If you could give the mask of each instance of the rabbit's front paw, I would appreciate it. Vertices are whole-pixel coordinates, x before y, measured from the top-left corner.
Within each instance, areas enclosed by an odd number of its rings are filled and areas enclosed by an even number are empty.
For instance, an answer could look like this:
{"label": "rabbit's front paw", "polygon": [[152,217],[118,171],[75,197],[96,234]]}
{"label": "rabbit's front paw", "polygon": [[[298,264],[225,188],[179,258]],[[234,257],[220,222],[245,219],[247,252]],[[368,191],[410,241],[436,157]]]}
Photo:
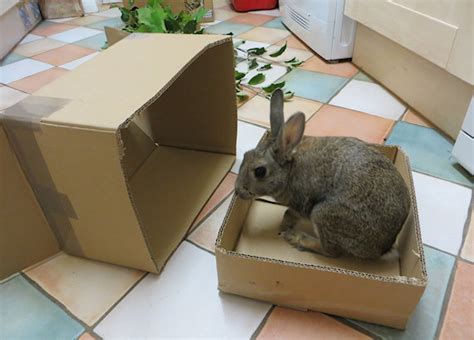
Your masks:
{"label": "rabbit's front paw", "polygon": [[281,232],[280,235],[290,244],[295,247],[299,249],[303,248],[302,246],[303,234],[293,229],[288,229],[286,230]]}

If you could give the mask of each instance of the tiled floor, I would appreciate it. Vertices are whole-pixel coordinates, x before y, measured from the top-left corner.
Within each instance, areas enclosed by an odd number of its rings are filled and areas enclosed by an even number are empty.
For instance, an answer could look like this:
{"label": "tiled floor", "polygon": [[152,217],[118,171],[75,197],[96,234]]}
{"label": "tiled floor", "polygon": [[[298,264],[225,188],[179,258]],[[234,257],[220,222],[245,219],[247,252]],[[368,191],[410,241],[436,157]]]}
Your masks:
{"label": "tiled floor", "polygon": [[[201,338],[316,339],[365,339],[369,338],[410,339],[472,339],[474,314],[473,280],[474,270],[474,233],[472,193],[473,179],[458,167],[449,156],[454,144],[425,120],[351,63],[327,64],[290,33],[281,22],[276,10],[245,14],[234,13],[225,0],[214,0],[216,19],[220,22],[207,28],[209,33],[233,33],[235,37],[246,41],[243,50],[260,45],[274,51],[287,42],[288,49],[283,56],[272,60],[274,66],[267,73],[267,82],[286,80],[286,88],[295,91],[295,98],[285,106],[285,116],[297,111],[305,112],[307,122],[306,134],[314,136],[333,135],[354,136],[371,143],[399,144],[409,156],[413,168],[423,239],[425,243],[429,280],[428,287],[405,332],[351,320],[346,320],[315,312],[296,311],[234,296],[218,293],[214,255],[214,243],[219,228],[225,216],[244,152],[256,144],[268,127],[268,101],[256,91],[246,89],[250,99],[238,104],[238,151],[236,164],[196,219],[188,235],[159,276],[61,254],[0,283],[0,338],[71,339],[160,337],[169,338],[190,337]],[[117,26],[120,22],[116,8],[85,17],[44,21],[17,46],[12,53],[0,62],[0,111],[12,106],[43,86],[96,56],[105,44],[104,25]],[[307,61],[299,68],[289,72],[280,64],[293,57]],[[245,63],[238,68],[246,69]]]}

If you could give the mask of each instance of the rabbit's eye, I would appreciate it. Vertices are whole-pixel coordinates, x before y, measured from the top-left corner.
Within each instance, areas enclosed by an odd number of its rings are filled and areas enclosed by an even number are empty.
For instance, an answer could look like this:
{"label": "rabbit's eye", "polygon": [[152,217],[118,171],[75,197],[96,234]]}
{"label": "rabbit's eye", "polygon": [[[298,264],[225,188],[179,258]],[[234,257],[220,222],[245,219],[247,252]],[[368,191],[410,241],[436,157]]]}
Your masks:
{"label": "rabbit's eye", "polygon": [[255,176],[255,177],[260,179],[264,177],[265,177],[266,173],[266,168],[262,166],[263,167],[259,167],[255,168],[254,172]]}

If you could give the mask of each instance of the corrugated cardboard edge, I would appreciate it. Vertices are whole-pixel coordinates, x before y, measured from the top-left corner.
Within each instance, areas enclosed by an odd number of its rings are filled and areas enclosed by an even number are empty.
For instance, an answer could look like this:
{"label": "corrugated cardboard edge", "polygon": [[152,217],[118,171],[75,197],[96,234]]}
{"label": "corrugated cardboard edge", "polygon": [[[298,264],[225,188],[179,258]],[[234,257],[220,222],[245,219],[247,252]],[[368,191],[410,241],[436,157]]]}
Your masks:
{"label": "corrugated cardboard edge", "polygon": [[409,174],[410,183],[411,187],[410,192],[410,196],[414,215],[416,239],[422,271],[422,279],[413,278],[402,276],[386,276],[361,272],[334,267],[321,265],[313,265],[273,259],[269,258],[243,254],[235,251],[228,251],[221,246],[222,238],[234,206],[238,196],[234,193],[233,197],[223,222],[220,228],[215,244],[216,253],[220,253],[223,255],[238,257],[240,258],[283,265],[292,267],[296,267],[348,275],[360,278],[385,282],[406,284],[413,286],[426,287],[428,280],[425,259],[421,237],[421,231],[419,223],[418,212],[414,190],[414,185],[412,175],[411,167],[405,153],[399,148],[395,146],[388,146],[382,145],[383,148],[392,149],[396,151],[395,158],[400,151],[405,156],[406,164]]}
{"label": "corrugated cardboard edge", "polygon": [[[196,54],[182,67],[180,71],[171,78],[166,85],[161,88],[159,92],[152,97],[122,123],[118,127],[115,132],[121,166],[122,173],[125,183],[130,201],[133,208],[145,242],[149,255],[153,254],[149,239],[137,206],[132,194],[130,184],[127,178],[123,161],[125,154],[125,150],[123,141],[121,137],[121,130],[127,127],[138,114],[145,110],[157,100],[185,71],[191,65],[207,51],[213,48],[230,42],[232,45],[232,38],[223,36],[221,40],[208,44]],[[134,33],[126,36],[127,39],[146,38],[147,34],[138,34]],[[166,260],[161,268],[158,268],[155,258],[151,257],[152,260],[155,265],[156,273],[160,273],[165,266],[171,256]],[[183,238],[183,241],[186,237],[186,233]]]}

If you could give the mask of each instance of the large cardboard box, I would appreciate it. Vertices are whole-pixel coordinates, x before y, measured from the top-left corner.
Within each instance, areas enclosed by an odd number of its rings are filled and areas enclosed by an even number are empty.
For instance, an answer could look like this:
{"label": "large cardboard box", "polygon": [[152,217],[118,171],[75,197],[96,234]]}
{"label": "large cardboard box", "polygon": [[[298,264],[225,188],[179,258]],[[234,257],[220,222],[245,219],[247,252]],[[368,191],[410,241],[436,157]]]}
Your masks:
{"label": "large cardboard box", "polygon": [[[169,5],[174,13],[178,13],[184,10],[190,11],[194,11],[202,7],[206,8],[208,11],[204,17],[202,22],[210,22],[214,21],[214,17],[213,0],[164,0],[163,3],[166,7]],[[142,7],[147,4],[149,0],[135,0],[134,5],[138,7]],[[128,6],[128,0],[123,1],[124,6]]]}
{"label": "large cardboard box", "polygon": [[63,249],[70,254],[158,273],[184,236],[199,212],[234,163],[237,124],[234,85],[233,50],[231,38],[206,35],[141,34],[128,37],[6,111],[4,123],[11,143],[17,154],[50,226]]}
{"label": "large cardboard box", "polygon": [[278,235],[278,230],[286,208],[275,203],[263,200],[245,201],[234,195],[227,215],[220,230],[216,243],[216,253],[219,287],[221,291],[270,302],[279,305],[318,311],[403,329],[410,315],[415,308],[426,286],[427,278],[417,213],[415,196],[410,167],[406,155],[395,147],[378,146],[394,163],[410,189],[412,204],[410,212],[397,239],[396,244],[401,255],[400,259],[390,260],[365,261],[346,258],[332,259],[312,253],[299,251],[291,246]]}
{"label": "large cardboard box", "polygon": [[24,36],[38,24],[42,19],[38,3],[38,0],[0,0],[0,60],[4,57],[22,40]]}
{"label": "large cardboard box", "polygon": [[16,155],[12,149],[0,120],[0,280],[55,254],[60,250],[55,237],[49,227],[45,217],[36,199],[17,159]]}

